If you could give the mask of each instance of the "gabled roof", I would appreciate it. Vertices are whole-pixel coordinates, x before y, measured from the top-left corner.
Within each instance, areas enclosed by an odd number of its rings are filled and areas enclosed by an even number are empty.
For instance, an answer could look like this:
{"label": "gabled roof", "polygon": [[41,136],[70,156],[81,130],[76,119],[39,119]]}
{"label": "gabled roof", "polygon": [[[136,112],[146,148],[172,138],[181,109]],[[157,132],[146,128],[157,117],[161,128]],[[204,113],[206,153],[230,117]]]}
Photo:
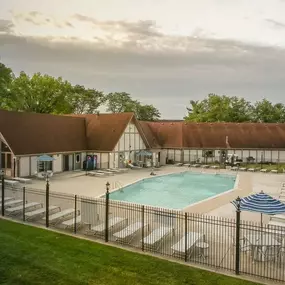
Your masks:
{"label": "gabled roof", "polygon": [[135,124],[142,138],[148,147],[149,143],[146,138],[140,125],[133,113],[129,112],[130,113],[122,113],[100,114],[91,114],[69,115],[72,116],[81,117],[85,118],[86,122],[86,128],[87,146],[88,150],[97,151],[113,151],[115,147],[119,141],[127,126],[131,122]]}
{"label": "gabled roof", "polygon": [[77,118],[55,115],[31,113],[6,111],[4,110],[0,110],[0,132],[15,155],[50,153],[85,150],[87,147],[85,133],[85,120],[82,118]]}
{"label": "gabled roof", "polygon": [[[146,132],[148,140],[152,143],[152,137],[156,138],[162,148],[219,148],[224,149],[228,147],[243,149],[255,149],[262,148],[266,149],[279,148],[285,148],[285,124],[255,123],[203,123],[181,122],[142,122],[143,125],[147,125],[151,132]],[[158,147],[153,143],[152,148]],[[148,127],[144,126],[144,130]],[[228,140],[228,144],[227,146],[226,140]]]}

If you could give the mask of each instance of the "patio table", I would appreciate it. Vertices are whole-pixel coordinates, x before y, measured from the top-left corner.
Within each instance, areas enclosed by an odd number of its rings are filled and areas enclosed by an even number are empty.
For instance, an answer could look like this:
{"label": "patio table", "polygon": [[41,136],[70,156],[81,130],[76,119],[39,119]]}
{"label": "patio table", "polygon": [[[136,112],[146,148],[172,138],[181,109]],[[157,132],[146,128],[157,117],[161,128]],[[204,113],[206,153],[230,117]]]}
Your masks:
{"label": "patio table", "polygon": [[249,243],[252,248],[252,256],[254,260],[261,261],[268,261],[268,256],[267,254],[270,249],[275,249],[279,247],[280,247],[281,243],[278,241],[274,235],[266,233],[255,233],[253,234],[245,235],[245,238]]}

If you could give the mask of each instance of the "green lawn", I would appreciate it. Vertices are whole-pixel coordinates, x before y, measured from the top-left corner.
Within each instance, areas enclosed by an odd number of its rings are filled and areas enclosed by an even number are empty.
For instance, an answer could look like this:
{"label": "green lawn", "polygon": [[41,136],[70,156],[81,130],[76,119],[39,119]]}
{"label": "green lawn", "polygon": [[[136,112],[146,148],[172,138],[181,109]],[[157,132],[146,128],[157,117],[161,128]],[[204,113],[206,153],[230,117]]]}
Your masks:
{"label": "green lawn", "polygon": [[247,282],[197,269],[169,262],[148,256],[142,255],[71,237],[3,220],[0,219],[0,284],[22,285],[45,284],[50,285],[55,284],[60,285],[64,284],[68,285],[81,284],[91,285],[96,284],[105,285],[118,284],[140,284],[144,285],[151,284],[175,284],[179,285],[184,284],[220,284],[235,285],[239,284],[248,285],[257,283]]}

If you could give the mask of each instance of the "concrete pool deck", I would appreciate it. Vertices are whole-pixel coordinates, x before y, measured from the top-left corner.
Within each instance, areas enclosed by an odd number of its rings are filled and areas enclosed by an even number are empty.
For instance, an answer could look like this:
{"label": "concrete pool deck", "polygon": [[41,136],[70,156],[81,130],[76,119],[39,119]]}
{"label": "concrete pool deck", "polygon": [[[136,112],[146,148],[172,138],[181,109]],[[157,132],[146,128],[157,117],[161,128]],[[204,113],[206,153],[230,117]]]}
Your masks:
{"label": "concrete pool deck", "polygon": [[[184,211],[228,218],[235,218],[235,209],[230,202],[238,197],[246,196],[252,193],[256,193],[262,190],[274,197],[278,197],[280,192],[281,183],[285,180],[284,175],[280,174],[253,173],[245,172],[238,172],[238,179],[237,188],[233,190],[185,208]],[[107,181],[110,183],[110,190],[118,188],[118,184],[124,186],[135,182],[141,179],[150,177],[151,169],[143,169],[131,170],[127,171],[129,172],[117,174],[111,176],[97,177],[86,176],[84,171],[78,171],[58,174],[51,178],[50,185],[50,190],[63,193],[93,197],[98,197],[104,194]],[[163,175],[173,173],[178,173],[184,171],[192,171],[206,173],[237,174],[236,172],[225,170],[197,169],[189,169],[188,167],[166,166],[156,171],[157,175]],[[260,214],[246,212],[242,212],[241,219],[250,220],[260,222]],[[33,180],[31,187],[39,189],[45,189],[45,181],[39,180]],[[264,216],[264,222],[268,221],[269,217]]]}

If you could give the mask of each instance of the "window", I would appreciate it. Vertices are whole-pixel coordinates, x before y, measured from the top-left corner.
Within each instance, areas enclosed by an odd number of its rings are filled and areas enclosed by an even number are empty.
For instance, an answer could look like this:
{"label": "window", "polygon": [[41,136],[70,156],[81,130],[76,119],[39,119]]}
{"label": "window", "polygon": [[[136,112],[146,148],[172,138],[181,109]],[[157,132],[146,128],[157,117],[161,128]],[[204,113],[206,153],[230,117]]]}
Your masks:
{"label": "window", "polygon": [[79,158],[81,158],[80,154],[76,154],[76,160],[75,158],[76,162],[76,163],[80,163],[81,159]]}
{"label": "window", "polygon": [[52,162],[45,162],[39,161],[38,164],[38,171],[41,172],[47,171],[50,170],[52,171]]}

